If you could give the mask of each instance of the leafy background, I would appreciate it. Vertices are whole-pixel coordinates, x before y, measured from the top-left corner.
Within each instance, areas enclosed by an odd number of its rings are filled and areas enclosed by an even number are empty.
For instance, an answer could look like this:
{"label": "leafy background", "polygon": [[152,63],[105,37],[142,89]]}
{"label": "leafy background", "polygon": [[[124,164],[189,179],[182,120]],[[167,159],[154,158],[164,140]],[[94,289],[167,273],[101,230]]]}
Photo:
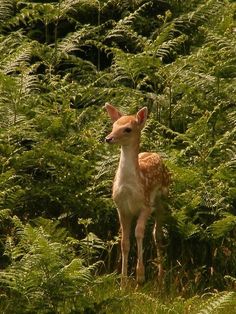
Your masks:
{"label": "leafy background", "polygon": [[[229,313],[235,306],[236,249],[235,124],[236,48],[235,1],[206,1],[88,0],[38,1],[0,0],[0,7],[0,201],[0,268],[0,308],[2,313],[122,313],[128,309],[130,313],[196,313]],[[138,291],[134,291],[132,279],[128,290],[120,291],[117,282],[120,262],[117,212],[110,198],[112,181],[119,156],[119,149],[104,146],[103,139],[112,126],[103,109],[105,101],[111,102],[126,113],[133,113],[144,105],[149,108],[149,118],[142,136],[142,150],[161,152],[172,174],[172,188],[164,227],[165,257],[165,274],[163,291],[159,291],[155,284],[156,271],[154,249],[151,238],[152,220],[148,223],[145,240],[145,252],[147,284]],[[135,245],[133,241],[129,266],[132,276],[135,271]]]}

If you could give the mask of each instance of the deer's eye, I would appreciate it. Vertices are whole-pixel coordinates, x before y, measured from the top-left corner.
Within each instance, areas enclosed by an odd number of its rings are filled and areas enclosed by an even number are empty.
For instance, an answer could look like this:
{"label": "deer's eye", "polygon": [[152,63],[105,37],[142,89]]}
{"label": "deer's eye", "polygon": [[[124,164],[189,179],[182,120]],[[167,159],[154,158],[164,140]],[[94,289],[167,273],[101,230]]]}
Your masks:
{"label": "deer's eye", "polygon": [[127,128],[124,129],[125,134],[126,133],[130,133],[132,130],[132,129],[127,127]]}

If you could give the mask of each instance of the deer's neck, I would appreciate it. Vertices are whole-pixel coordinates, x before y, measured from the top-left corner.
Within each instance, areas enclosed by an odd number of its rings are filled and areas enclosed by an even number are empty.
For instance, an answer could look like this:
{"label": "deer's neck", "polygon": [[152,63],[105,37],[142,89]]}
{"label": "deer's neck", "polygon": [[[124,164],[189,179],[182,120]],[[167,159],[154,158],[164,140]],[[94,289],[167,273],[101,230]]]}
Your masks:
{"label": "deer's neck", "polygon": [[118,171],[121,178],[125,178],[129,179],[129,177],[139,175],[138,152],[139,154],[139,145],[140,144],[136,143],[134,145],[130,146],[122,146],[121,149],[120,159],[119,164]]}

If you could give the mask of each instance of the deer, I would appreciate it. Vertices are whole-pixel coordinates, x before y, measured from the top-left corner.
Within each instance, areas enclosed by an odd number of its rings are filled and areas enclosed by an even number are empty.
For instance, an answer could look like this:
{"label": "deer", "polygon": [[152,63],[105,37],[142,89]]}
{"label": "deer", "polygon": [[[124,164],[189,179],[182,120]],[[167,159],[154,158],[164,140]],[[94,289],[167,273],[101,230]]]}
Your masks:
{"label": "deer", "polygon": [[151,214],[154,213],[155,221],[153,232],[154,241],[156,248],[158,276],[158,283],[162,282],[164,273],[162,257],[162,240],[163,236],[162,227],[162,213],[164,209],[163,201],[168,195],[170,180],[170,174],[160,155],[153,152],[139,152],[141,133],[147,119],[148,111],[147,107],[143,107],[134,115],[125,115],[109,103],[105,103],[105,109],[113,124],[112,132],[106,136],[105,142],[109,144],[117,144],[121,147],[119,163],[113,183],[112,196],[114,202],[117,208],[119,218],[121,233],[121,287],[127,286],[128,272],[128,259],[130,248],[130,234],[132,221],[136,218],[135,234],[137,249],[136,279],[137,285],[143,284],[145,280],[145,270],[143,258],[143,242],[146,224]]}

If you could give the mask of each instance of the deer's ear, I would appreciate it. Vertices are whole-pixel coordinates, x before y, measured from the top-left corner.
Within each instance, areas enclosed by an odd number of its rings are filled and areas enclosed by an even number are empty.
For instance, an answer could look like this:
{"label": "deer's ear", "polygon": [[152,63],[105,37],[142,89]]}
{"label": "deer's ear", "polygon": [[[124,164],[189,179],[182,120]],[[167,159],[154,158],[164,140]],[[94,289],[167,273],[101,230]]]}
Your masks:
{"label": "deer's ear", "polygon": [[144,108],[140,109],[136,115],[137,121],[140,126],[143,127],[146,121],[147,117],[148,111],[147,107],[142,107]]}
{"label": "deer's ear", "polygon": [[108,103],[106,103],[105,106],[105,108],[108,114],[112,121],[113,122],[117,121],[122,115],[123,114],[119,112],[115,107]]}

